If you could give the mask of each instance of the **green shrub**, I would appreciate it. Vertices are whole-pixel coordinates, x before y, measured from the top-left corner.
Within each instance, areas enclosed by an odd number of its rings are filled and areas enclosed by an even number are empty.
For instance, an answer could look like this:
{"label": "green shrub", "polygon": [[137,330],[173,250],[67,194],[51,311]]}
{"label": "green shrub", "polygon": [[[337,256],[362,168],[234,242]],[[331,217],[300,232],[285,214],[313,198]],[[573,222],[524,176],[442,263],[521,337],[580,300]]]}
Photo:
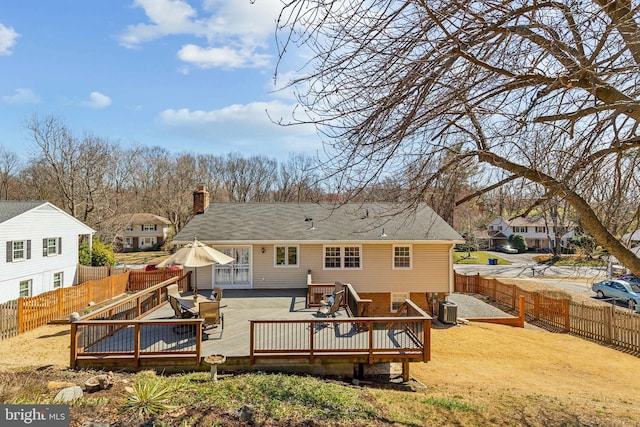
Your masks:
{"label": "green shrub", "polygon": [[116,264],[114,252],[112,245],[106,245],[97,239],[92,241],[92,251],[89,250],[88,242],[81,242],[79,248],[79,263],[83,265],[97,266],[114,265]]}
{"label": "green shrub", "polygon": [[509,243],[520,253],[526,252],[528,248],[526,242],[525,237],[520,234],[515,234],[510,236],[509,237]]}

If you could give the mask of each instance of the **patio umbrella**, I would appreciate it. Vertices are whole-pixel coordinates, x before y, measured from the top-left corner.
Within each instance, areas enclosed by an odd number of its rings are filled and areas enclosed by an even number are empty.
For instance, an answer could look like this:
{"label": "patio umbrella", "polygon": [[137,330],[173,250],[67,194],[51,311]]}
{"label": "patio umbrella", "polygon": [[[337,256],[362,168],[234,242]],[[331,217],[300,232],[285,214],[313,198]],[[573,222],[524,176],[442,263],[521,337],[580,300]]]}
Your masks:
{"label": "patio umbrella", "polygon": [[197,268],[214,264],[227,264],[235,260],[229,256],[206,245],[194,238],[194,241],[186,246],[179,249],[167,259],[156,265],[161,268],[176,265],[180,265],[184,267],[193,267],[195,272],[194,289],[194,294],[197,294]]}

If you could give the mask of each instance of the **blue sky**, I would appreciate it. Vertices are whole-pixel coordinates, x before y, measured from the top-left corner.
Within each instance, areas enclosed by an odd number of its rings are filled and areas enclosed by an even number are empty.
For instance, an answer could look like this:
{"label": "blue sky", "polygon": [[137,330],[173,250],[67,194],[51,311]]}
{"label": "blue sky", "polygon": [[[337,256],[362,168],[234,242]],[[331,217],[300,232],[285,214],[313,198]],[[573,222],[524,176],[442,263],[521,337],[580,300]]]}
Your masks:
{"label": "blue sky", "polygon": [[[78,136],[85,132],[118,141],[125,147],[132,144],[163,147],[174,153],[185,152],[215,154],[237,152],[247,155],[260,154],[283,159],[291,152],[315,153],[321,145],[315,131],[307,126],[281,127],[271,123],[265,110],[274,118],[290,118],[295,102],[290,91],[274,91],[273,78],[277,56],[274,37],[275,21],[280,10],[280,0],[256,0],[254,5],[248,0],[1,0],[0,8],[0,145],[26,159],[33,146],[24,123],[34,114],[60,116]],[[292,69],[299,64],[294,52],[286,57]]]}

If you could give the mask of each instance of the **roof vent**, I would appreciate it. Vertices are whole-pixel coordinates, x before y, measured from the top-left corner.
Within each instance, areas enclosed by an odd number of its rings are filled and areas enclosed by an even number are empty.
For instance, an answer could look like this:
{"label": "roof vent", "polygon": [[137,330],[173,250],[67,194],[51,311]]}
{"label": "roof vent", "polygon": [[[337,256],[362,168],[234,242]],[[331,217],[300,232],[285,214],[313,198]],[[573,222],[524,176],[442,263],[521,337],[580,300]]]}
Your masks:
{"label": "roof vent", "polygon": [[369,217],[369,210],[367,209],[366,208],[364,216],[361,217],[361,219],[365,219]]}
{"label": "roof vent", "polygon": [[309,216],[305,216],[305,217],[304,221],[307,222],[313,221],[313,218]]}

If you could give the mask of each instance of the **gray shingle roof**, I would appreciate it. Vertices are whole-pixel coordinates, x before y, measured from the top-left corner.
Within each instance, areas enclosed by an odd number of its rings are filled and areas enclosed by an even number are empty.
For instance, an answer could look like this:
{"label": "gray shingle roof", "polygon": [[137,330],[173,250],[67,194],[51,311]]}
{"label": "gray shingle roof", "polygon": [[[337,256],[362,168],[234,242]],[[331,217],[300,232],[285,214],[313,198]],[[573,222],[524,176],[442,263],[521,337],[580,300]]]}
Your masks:
{"label": "gray shingle roof", "polygon": [[39,206],[47,202],[43,201],[0,201],[0,223],[4,222]]}
{"label": "gray shingle roof", "polygon": [[[175,243],[189,242],[195,238],[206,243],[229,242],[298,241],[320,242],[329,241],[462,241],[462,237],[429,207],[423,204],[417,210],[394,215],[398,210],[398,205],[381,203],[357,204],[348,204],[337,207],[331,205],[284,203],[217,203],[212,203],[204,214],[194,216],[174,238]],[[380,237],[384,229],[385,237]]]}

